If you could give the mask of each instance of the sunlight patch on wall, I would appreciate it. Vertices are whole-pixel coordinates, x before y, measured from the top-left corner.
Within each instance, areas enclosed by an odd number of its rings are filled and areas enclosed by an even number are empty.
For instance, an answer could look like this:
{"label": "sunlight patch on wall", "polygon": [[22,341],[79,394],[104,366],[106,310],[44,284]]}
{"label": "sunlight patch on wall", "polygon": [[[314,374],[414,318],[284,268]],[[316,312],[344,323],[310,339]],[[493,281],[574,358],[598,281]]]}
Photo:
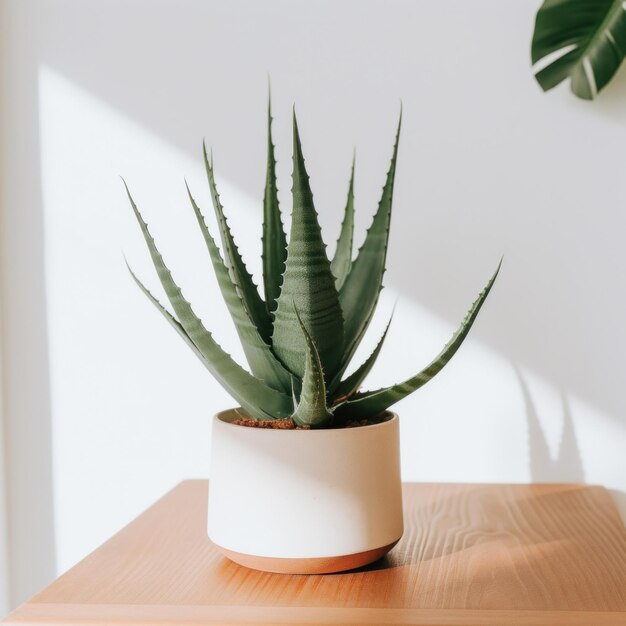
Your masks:
{"label": "sunlight patch on wall", "polygon": [[[185,176],[217,236],[199,150],[194,160],[45,66],[40,73],[41,161],[44,212],[51,376],[56,524],[59,566],[62,572],[181,479],[208,475],[210,415],[233,403],[136,289],[125,268],[122,253],[154,292],[163,296],[125,197],[119,175],[123,174],[165,257],[195,309],[225,348],[243,363],[242,352],[220,296],[202,240],[184,190]],[[404,480],[506,482],[583,480],[625,490],[625,478],[620,472],[624,426],[575,397],[573,390],[562,389],[482,345],[472,335],[439,377],[396,407],[402,418],[402,464]],[[430,362],[455,329],[424,307],[393,290],[393,276],[388,274],[377,318],[357,359],[366,355],[378,339],[396,298],[399,304],[388,340],[368,385],[375,386],[402,380]],[[253,199],[218,175],[218,185],[238,243],[258,282],[260,270],[261,198]],[[459,323],[470,303],[459,303]],[[496,284],[491,299],[501,297]]]}

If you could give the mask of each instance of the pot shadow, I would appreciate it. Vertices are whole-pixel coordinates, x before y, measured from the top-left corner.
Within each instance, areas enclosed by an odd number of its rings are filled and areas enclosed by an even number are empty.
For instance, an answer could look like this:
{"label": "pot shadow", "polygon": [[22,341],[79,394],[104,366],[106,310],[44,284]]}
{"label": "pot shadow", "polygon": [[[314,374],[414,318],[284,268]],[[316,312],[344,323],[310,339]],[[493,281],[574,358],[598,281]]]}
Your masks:
{"label": "pot shadow", "polygon": [[352,570],[348,570],[344,572],[338,572],[335,574],[357,574],[370,572],[375,571],[392,569],[395,565],[392,557],[390,557],[388,553],[376,561],[370,564],[356,568]]}

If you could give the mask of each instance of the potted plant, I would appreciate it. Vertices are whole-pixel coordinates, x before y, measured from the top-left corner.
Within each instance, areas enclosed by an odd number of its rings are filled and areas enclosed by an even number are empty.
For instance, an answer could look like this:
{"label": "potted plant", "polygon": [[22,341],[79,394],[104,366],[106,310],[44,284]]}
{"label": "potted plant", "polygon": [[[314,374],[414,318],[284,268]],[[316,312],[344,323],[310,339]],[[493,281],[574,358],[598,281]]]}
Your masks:
{"label": "potted plant", "polygon": [[403,531],[398,432],[398,417],[387,409],[429,381],[444,367],[465,339],[498,274],[500,265],[447,345],[425,369],[400,384],[373,391],[361,391],[361,385],[380,353],[387,330],[370,356],[349,375],[344,375],[375,311],[384,274],[400,128],[399,122],[391,162],[378,208],[363,244],[353,260],[354,162],[341,230],[332,260],[327,257],[307,175],[294,110],[293,123],[293,201],[290,237],[284,232],[277,196],[274,149],[271,134],[271,111],[268,107],[268,159],[263,211],[263,298],[236,247],[218,195],[212,161],[204,148],[204,161],[222,243],[221,253],[188,187],[188,195],[206,243],[219,286],[240,337],[251,372],[245,370],[221,349],[187,302],[168,269],[132,197],[127,193],[173,313],[168,312],[133,273],[136,283],[240,407],[218,413],[213,419],[211,480],[209,492],[208,535],[229,559],[247,566],[272,572],[321,573],[352,569],[379,559],[400,539]]}

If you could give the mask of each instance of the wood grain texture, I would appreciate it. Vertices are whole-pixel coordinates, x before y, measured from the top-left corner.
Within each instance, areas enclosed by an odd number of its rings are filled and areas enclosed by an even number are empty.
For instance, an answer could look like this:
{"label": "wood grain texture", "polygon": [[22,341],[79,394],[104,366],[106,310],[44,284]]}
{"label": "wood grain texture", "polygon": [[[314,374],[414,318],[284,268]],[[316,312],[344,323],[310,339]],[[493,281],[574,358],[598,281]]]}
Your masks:
{"label": "wood grain texture", "polygon": [[348,573],[319,576],[276,575],[249,570],[224,559],[205,535],[207,482],[186,480],[126,528],[6,619],[10,624],[190,624],[431,624],[435,625],[540,624],[626,624],[626,531],[606,489],[579,485],[482,485],[406,484],[404,489],[406,528],[404,537],[388,556],[372,566]]}

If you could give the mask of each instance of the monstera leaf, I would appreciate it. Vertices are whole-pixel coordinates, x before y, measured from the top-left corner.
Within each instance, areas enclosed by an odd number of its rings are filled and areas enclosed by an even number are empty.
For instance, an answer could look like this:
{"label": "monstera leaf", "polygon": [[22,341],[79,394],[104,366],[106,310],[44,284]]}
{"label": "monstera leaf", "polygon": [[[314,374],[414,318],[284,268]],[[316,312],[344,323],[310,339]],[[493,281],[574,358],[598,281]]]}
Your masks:
{"label": "monstera leaf", "polygon": [[570,77],[572,91],[580,98],[591,100],[608,84],[620,66],[626,54],[626,6],[623,0],[545,0],[536,17],[531,56],[533,65],[551,55],[549,62],[535,73],[535,77],[545,92]]}

